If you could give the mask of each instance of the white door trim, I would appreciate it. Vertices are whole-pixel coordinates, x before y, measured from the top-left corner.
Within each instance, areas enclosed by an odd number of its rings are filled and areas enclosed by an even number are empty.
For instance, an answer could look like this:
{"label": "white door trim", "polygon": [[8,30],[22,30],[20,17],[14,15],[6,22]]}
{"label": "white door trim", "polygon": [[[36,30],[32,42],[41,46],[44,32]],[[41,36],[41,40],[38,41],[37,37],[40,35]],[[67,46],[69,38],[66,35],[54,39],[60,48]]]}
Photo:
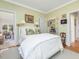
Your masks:
{"label": "white door trim", "polygon": [[71,25],[70,15],[71,13],[78,12],[79,10],[79,9],[77,9],[75,10],[69,11],[67,14],[67,38],[66,43],[69,47],[70,46],[72,42],[71,37],[71,27],[70,23]]}

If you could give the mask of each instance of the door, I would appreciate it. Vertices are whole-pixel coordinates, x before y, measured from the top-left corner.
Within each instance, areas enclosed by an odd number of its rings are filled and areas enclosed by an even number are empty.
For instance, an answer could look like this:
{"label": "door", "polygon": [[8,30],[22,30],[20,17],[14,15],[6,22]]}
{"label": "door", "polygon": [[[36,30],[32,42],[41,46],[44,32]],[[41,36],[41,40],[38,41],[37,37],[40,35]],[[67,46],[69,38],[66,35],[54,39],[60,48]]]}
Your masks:
{"label": "door", "polygon": [[40,16],[39,21],[40,32],[42,33],[46,33],[47,31],[47,24],[45,20],[44,16]]}

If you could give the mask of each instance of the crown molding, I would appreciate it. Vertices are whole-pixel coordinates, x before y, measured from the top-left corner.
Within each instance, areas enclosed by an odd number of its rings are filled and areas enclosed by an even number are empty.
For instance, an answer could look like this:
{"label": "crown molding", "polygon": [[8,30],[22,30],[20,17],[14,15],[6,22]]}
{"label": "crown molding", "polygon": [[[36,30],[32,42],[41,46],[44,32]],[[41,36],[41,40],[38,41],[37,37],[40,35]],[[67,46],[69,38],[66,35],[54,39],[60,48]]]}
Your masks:
{"label": "crown molding", "polygon": [[69,2],[57,7],[50,10],[46,12],[44,12],[44,11],[33,8],[26,5],[21,4],[13,1],[11,0],[4,0],[4,1],[14,4],[18,5],[22,7],[30,9],[44,14],[47,14],[56,10],[63,7],[76,1],[78,0],[73,0]]}
{"label": "crown molding", "polygon": [[2,8],[0,8],[0,11],[4,11],[10,13],[16,14],[16,11],[8,9]]}
{"label": "crown molding", "polygon": [[26,5],[16,2],[15,2],[11,0],[3,0],[5,1],[13,4],[18,5],[22,7],[30,9],[38,12],[43,13],[45,14],[46,12],[36,9]]}
{"label": "crown molding", "polygon": [[66,3],[62,5],[50,10],[47,12],[46,11],[47,14],[56,10],[63,7],[76,1],[78,0],[73,0],[71,1]]}

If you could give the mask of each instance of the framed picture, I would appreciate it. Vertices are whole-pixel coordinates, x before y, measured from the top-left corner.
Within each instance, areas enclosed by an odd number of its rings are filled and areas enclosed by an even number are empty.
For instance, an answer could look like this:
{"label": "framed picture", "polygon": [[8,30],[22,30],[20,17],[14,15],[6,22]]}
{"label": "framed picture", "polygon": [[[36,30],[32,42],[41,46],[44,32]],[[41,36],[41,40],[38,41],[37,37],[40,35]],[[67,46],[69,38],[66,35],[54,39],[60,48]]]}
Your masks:
{"label": "framed picture", "polygon": [[67,15],[65,14],[63,14],[61,20],[61,24],[67,24]]}
{"label": "framed picture", "polygon": [[34,16],[25,14],[25,22],[28,23],[34,23]]}
{"label": "framed picture", "polygon": [[67,19],[63,19],[62,21],[61,19],[61,24],[67,24]]}
{"label": "framed picture", "polygon": [[49,26],[55,23],[55,20],[54,19],[50,19],[48,22],[48,26]]}
{"label": "framed picture", "polygon": [[52,22],[50,19],[48,22],[48,26],[49,26],[53,23]]}

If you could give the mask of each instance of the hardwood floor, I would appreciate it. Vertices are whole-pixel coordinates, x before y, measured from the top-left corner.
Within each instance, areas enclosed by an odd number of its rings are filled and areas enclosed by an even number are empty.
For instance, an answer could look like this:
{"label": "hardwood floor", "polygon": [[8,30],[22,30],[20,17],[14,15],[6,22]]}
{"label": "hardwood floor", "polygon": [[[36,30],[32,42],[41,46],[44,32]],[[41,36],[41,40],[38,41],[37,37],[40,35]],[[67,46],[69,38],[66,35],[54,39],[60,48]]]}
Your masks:
{"label": "hardwood floor", "polygon": [[79,53],[79,41],[76,40],[74,43],[72,43],[70,47],[66,46],[65,47],[65,48],[73,51]]}

